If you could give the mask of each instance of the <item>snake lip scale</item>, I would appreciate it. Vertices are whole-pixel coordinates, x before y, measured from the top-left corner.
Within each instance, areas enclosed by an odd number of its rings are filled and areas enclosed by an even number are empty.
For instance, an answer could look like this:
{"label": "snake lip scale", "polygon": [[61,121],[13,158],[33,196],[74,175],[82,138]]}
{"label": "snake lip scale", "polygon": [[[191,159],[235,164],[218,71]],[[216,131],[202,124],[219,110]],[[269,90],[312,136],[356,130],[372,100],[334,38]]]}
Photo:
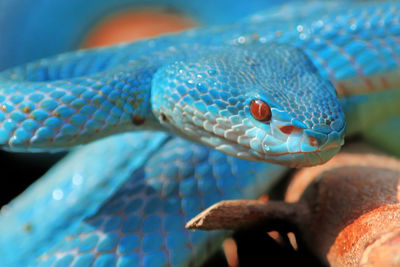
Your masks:
{"label": "snake lip scale", "polygon": [[[202,137],[201,141],[211,146],[218,142],[217,139],[225,138],[220,141],[221,145],[215,147],[217,150],[233,156],[250,160],[258,160],[269,157],[271,162],[276,158],[276,163],[280,162],[280,157],[288,157],[292,159],[293,164],[287,166],[291,167],[308,166],[312,166],[316,164],[322,164],[327,161],[331,157],[322,157],[321,153],[333,155],[337,153],[340,148],[344,143],[344,138],[343,138],[345,126],[337,132],[335,131],[328,134],[326,138],[322,139],[324,143],[320,143],[316,141],[312,144],[310,144],[313,139],[301,128],[295,127],[289,132],[284,133],[284,135],[280,135],[281,141],[285,142],[282,149],[287,150],[287,140],[291,138],[296,140],[297,148],[298,152],[293,151],[289,152],[280,152],[281,148],[279,147],[268,147],[265,145],[265,152],[260,153],[252,149],[249,143],[242,142],[241,135],[235,136],[236,139],[229,140],[226,135],[221,137],[215,132],[210,133],[206,130],[202,130]],[[182,136],[195,142],[200,142],[197,140],[193,140],[192,135],[196,132],[198,124],[197,124],[191,120],[188,120],[183,132],[179,132]],[[174,133],[180,131],[172,125],[168,125]],[[285,126],[277,127],[274,122],[269,123],[274,127],[281,130]],[[163,114],[161,115],[165,118],[159,120],[166,122],[170,120]],[[303,139],[309,140],[307,142],[303,141]],[[336,142],[332,140],[339,140]],[[290,148],[294,150],[295,148]]]}

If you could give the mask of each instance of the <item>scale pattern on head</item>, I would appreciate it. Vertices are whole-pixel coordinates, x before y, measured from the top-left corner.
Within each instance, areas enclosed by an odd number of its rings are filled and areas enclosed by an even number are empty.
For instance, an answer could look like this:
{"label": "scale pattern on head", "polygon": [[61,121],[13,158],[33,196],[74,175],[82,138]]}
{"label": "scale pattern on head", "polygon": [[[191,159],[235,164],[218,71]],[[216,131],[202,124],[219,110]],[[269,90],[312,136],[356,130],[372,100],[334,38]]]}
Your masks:
{"label": "scale pattern on head", "polygon": [[177,61],[158,70],[153,78],[151,95],[153,112],[163,124],[189,139],[203,143],[234,156],[255,160],[265,160],[292,166],[307,166],[325,162],[335,154],[343,143],[345,124],[344,115],[332,84],[321,77],[306,55],[298,49],[288,46],[271,43],[269,44],[249,44],[227,49],[223,46],[210,49],[199,57],[183,61]]}

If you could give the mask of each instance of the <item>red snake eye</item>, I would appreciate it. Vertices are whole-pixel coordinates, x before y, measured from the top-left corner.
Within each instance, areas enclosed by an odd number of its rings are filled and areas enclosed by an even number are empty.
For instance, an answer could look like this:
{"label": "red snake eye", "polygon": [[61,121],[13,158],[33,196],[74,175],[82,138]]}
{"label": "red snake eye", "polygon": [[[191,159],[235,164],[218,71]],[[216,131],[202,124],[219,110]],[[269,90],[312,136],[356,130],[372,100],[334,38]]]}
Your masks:
{"label": "red snake eye", "polygon": [[261,100],[257,99],[256,100],[252,100],[250,104],[250,110],[252,115],[256,120],[261,121],[270,121],[271,119],[271,110],[268,104]]}

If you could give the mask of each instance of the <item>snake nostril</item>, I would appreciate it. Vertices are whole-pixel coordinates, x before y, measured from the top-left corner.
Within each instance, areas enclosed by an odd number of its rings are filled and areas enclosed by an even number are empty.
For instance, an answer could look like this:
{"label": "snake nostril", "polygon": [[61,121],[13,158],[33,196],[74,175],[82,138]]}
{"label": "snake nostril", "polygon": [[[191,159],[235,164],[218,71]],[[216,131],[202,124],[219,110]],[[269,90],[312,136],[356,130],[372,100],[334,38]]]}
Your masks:
{"label": "snake nostril", "polygon": [[309,137],[309,141],[310,145],[314,146],[318,146],[318,142],[316,138],[312,137]]}

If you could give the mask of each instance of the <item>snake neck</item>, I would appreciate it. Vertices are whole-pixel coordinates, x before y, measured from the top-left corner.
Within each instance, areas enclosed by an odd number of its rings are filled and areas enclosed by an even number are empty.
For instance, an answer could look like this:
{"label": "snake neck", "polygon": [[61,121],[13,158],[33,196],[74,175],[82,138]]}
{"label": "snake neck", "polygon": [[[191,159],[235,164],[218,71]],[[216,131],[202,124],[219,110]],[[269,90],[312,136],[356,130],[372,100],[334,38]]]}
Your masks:
{"label": "snake neck", "polygon": [[150,104],[151,78],[157,68],[141,62],[127,62],[122,66],[114,68],[112,62],[104,62],[104,58],[84,54],[81,59],[78,55],[66,64],[62,57],[43,60],[0,73],[0,96],[1,100],[0,111],[0,144],[4,149],[30,151],[67,148],[79,144],[84,144],[102,137],[122,132],[144,130],[161,130],[161,127],[152,113]]}

